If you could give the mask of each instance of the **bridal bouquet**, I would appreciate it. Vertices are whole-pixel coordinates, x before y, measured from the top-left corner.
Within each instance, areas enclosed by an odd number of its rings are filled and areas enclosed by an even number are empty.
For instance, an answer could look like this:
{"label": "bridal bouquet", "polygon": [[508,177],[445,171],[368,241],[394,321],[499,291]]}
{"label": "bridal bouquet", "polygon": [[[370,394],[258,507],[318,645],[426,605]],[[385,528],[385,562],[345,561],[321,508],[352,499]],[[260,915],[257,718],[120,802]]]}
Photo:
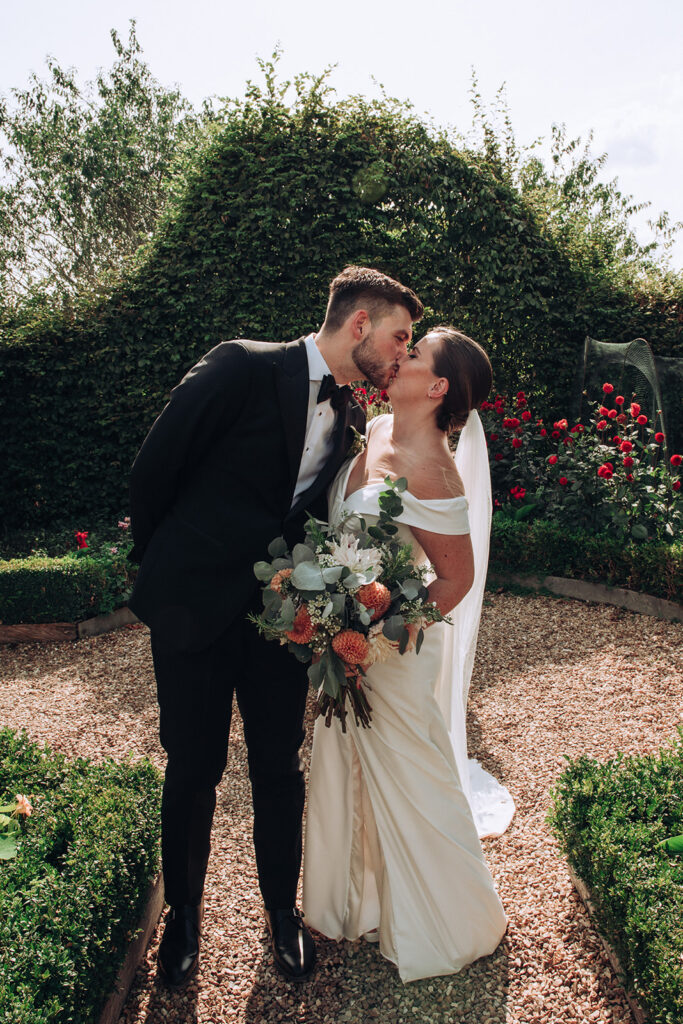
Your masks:
{"label": "bridal bouquet", "polygon": [[392,518],[402,513],[400,494],[408,486],[404,477],[394,481],[386,477],[387,488],[379,497],[379,522],[370,526],[356,513],[347,514],[336,528],[309,516],[304,543],[296,544],[291,554],[283,537],[272,541],[267,551],[273,560],[256,562],[253,572],[263,584],[263,613],[249,616],[264,637],[286,644],[291,653],[308,666],[309,681],[318,690],[319,712],[329,727],[332,717],[338,717],[346,731],[347,700],[357,724],[367,727],[371,722],[371,709],[363,683],[365,669],[396,651],[403,655],[410,639],[408,624],[419,624],[415,648],[419,652],[427,623],[449,620],[427,598],[426,582],[430,566],[413,564],[411,544],[400,544],[395,536],[398,529]]}

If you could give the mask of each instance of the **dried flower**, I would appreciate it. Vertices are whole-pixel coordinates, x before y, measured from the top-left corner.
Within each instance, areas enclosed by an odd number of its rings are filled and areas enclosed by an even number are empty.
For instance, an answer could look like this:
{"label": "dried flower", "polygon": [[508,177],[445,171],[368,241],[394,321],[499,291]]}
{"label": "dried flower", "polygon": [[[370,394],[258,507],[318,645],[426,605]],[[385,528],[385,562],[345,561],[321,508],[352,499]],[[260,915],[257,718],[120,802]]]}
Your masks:
{"label": "dried flower", "polygon": [[347,629],[340,632],[332,639],[332,648],[339,657],[348,664],[363,664],[368,656],[369,648],[368,642],[362,634],[356,631]]}
{"label": "dried flower", "polygon": [[375,620],[381,617],[387,610],[391,602],[391,595],[389,590],[385,585],[375,581],[360,588],[355,597],[364,605],[367,610],[372,612],[371,619]]}
{"label": "dried flower", "polygon": [[315,632],[306,604],[302,604],[297,611],[295,616],[292,630],[285,633],[288,639],[295,643],[304,645],[310,642]]}

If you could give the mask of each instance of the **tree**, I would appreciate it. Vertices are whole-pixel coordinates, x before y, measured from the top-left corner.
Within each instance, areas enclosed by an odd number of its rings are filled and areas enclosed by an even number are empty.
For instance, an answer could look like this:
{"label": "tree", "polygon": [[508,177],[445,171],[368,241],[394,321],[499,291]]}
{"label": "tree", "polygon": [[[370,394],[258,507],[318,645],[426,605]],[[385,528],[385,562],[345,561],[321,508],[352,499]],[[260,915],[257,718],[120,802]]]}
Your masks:
{"label": "tree", "polygon": [[116,270],[152,231],[166,199],[169,183],[181,152],[196,137],[202,119],[178,91],[166,89],[153,78],[146,64],[139,57],[141,49],[131,20],[127,46],[113,29],[110,33],[117,56],[110,71],[80,88],[73,69],[64,70],[51,56],[46,59],[50,75],[46,82],[32,74],[27,90],[12,89],[13,104],[0,96],[0,166],[4,172],[0,188],[0,284],[5,302],[12,305],[40,292],[54,299],[101,287],[109,271]]}

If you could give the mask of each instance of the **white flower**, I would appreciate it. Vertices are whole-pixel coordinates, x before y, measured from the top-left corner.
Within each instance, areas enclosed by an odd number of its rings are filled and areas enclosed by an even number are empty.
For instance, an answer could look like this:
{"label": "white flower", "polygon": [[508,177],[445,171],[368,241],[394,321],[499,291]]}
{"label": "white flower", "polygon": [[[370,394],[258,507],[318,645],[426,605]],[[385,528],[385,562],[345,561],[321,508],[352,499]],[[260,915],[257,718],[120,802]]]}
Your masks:
{"label": "white flower", "polygon": [[[358,549],[358,538],[349,532],[343,531],[340,536],[339,542],[331,542],[329,553],[335,564],[348,567],[354,573],[366,573],[370,571],[373,580],[381,568],[381,552],[375,548]],[[366,581],[371,582],[371,578]]]}
{"label": "white flower", "polygon": [[383,626],[383,620],[370,627],[367,638],[369,643],[369,653],[364,664],[369,667],[373,664],[385,661],[392,654],[397,650],[398,644],[389,640],[382,632]]}

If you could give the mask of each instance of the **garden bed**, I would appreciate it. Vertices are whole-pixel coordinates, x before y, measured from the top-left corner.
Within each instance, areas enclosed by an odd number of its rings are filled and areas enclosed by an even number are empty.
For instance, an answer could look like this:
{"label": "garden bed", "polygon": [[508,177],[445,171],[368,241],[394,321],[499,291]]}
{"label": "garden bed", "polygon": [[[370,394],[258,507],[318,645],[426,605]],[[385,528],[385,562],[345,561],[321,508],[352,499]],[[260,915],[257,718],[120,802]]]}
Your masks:
{"label": "garden bed", "polygon": [[0,731],[0,791],[7,797],[20,792],[28,796],[34,809],[19,835],[16,857],[3,863],[0,872],[1,940],[0,945],[0,1018],[5,1021],[50,1024],[68,1020],[96,1021],[112,992],[150,897],[149,883],[157,877],[159,853],[160,774],[148,761],[118,763],[107,759],[98,764],[79,758],[71,761],[29,740],[25,734],[6,729]]}
{"label": "garden bed", "polygon": [[553,790],[553,805],[549,819],[574,875],[585,887],[581,898],[589,899],[596,924],[614,951],[625,976],[627,990],[631,990],[654,1024],[674,1024],[683,1018],[683,858],[665,851],[660,844],[666,839],[683,832],[683,744],[679,741],[654,754],[627,758],[620,755],[605,764],[584,756],[570,763]]}

